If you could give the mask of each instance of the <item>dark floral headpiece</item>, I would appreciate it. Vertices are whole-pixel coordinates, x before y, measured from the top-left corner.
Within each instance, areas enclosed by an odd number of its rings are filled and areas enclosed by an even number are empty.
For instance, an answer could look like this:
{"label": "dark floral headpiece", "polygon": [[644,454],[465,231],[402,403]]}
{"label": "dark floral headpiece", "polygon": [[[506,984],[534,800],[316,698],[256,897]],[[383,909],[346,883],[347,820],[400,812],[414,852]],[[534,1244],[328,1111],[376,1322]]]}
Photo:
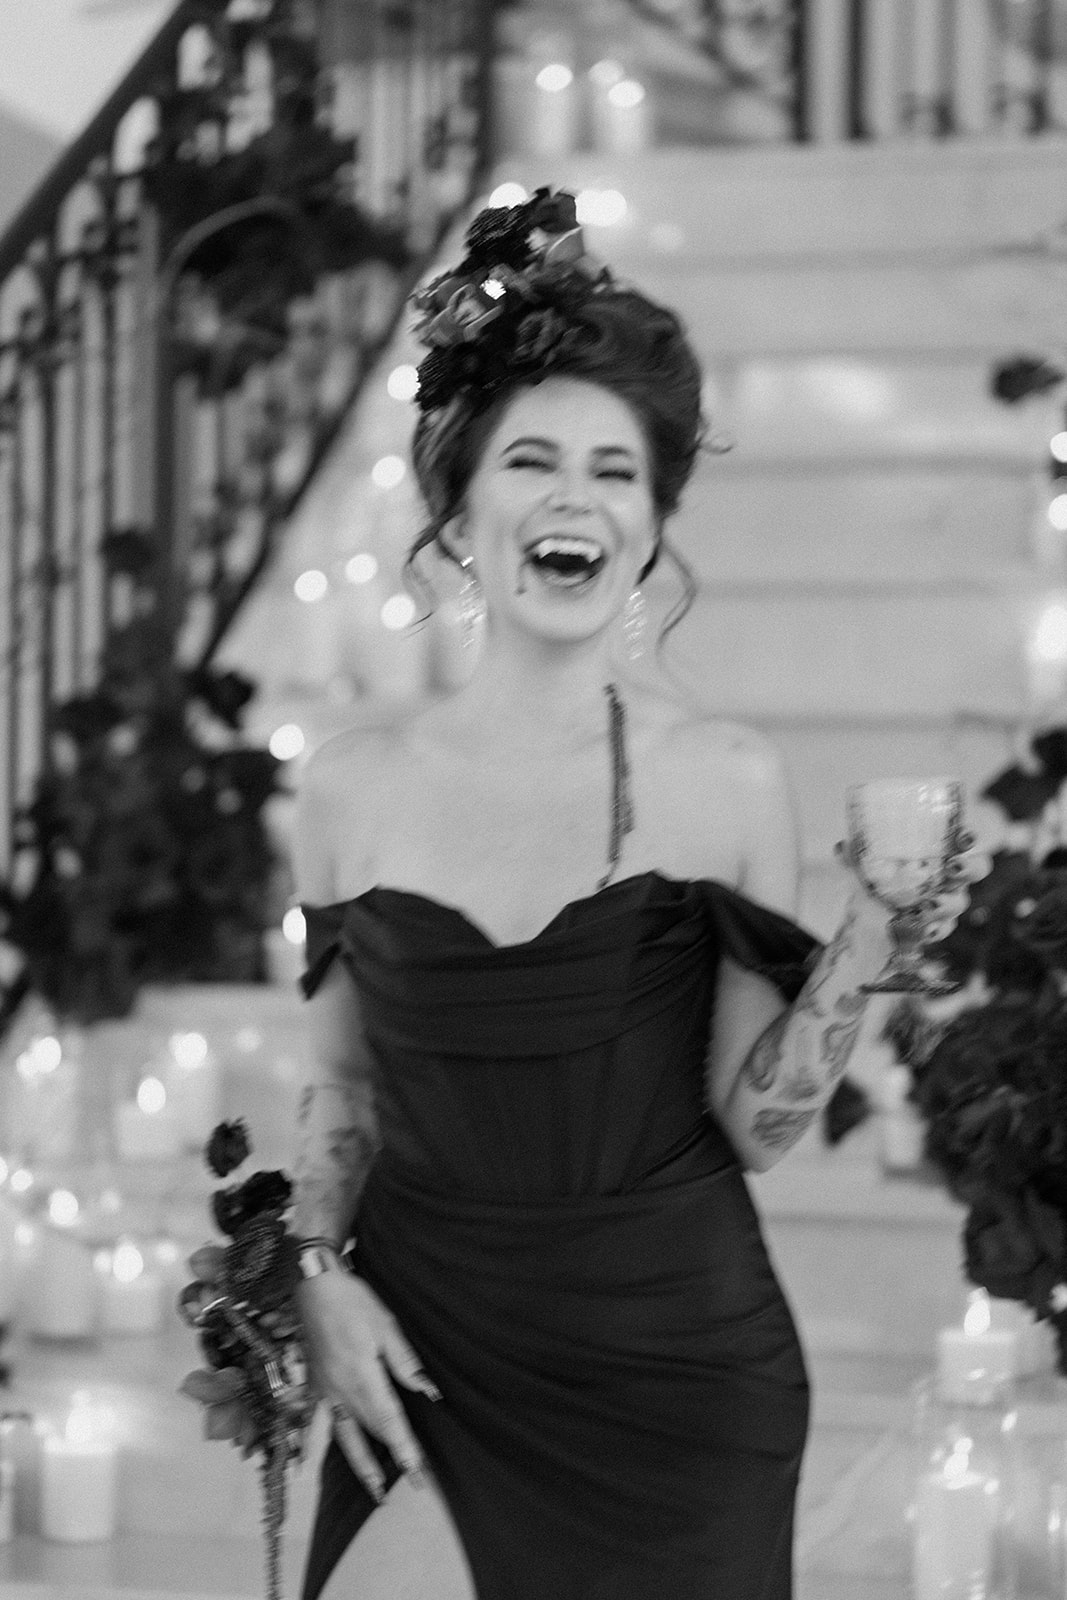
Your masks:
{"label": "dark floral headpiece", "polygon": [[529,199],[512,207],[488,207],[479,213],[466,233],[467,254],[462,261],[411,297],[421,317],[414,331],[430,349],[418,368],[417,404],[425,412],[436,411],[463,394],[489,395],[524,372],[542,374],[575,350],[584,336],[573,320],[583,303],[615,282],[608,268],[587,254],[572,193],[541,188]]}

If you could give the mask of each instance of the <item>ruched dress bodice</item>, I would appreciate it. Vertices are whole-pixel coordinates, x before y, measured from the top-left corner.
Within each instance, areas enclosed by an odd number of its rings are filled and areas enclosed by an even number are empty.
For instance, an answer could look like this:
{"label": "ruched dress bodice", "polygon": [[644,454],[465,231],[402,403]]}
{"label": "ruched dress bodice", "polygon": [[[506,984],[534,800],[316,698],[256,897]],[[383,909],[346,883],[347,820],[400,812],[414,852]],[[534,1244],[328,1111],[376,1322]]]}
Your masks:
{"label": "ruched dress bodice", "polygon": [[[717,978],[723,956],[767,977],[787,1000],[798,994],[821,948],[799,925],[713,879],[680,880],[655,871],[627,877],[565,907],[531,940],[499,946],[459,909],[410,890],[380,886],[338,904],[307,908],[309,995],[336,958],[350,969],[373,1062],[381,1147],[355,1216],[356,1267],[389,1305],[445,1397],[440,1405],[401,1395],[457,1524],[480,1600],[704,1600],[785,1600],[789,1594],[792,1503],[807,1424],[808,1383],[794,1324],[770,1263],[736,1154],[707,1104],[706,1069]],[[333,1448],[327,1456],[305,1596],[315,1596],[340,1551],[373,1506]]]}

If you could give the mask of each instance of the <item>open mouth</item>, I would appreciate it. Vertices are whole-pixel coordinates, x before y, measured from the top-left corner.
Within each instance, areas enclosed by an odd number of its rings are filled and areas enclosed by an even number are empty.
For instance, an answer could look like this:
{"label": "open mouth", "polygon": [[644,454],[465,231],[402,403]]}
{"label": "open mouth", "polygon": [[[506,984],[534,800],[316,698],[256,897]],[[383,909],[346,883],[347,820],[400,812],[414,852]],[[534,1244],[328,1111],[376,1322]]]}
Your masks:
{"label": "open mouth", "polygon": [[549,535],[538,540],[525,551],[524,562],[543,582],[553,587],[567,589],[583,589],[597,578],[607,562],[607,552],[597,541],[579,536]]}

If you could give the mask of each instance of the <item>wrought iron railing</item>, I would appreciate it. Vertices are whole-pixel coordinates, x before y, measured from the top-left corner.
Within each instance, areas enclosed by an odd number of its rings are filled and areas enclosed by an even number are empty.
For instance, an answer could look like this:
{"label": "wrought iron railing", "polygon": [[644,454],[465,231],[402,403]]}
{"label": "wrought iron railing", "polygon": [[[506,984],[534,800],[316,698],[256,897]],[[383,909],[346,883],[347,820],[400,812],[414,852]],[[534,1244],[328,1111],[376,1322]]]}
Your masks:
{"label": "wrought iron railing", "polygon": [[50,718],[57,703],[92,687],[110,639],[148,602],[161,646],[195,669],[208,661],[275,546],[281,528],[346,413],[418,272],[479,180],[487,162],[491,0],[182,0],[135,65],[0,238],[0,878],[9,870],[20,804],[56,758]]}
{"label": "wrought iron railing", "polygon": [[906,137],[936,139],[985,135],[1034,136],[1067,130],[1067,6],[1063,0],[629,0],[631,9],[646,22],[671,31],[711,60],[721,92],[754,96],[779,112],[781,137],[805,142]]}

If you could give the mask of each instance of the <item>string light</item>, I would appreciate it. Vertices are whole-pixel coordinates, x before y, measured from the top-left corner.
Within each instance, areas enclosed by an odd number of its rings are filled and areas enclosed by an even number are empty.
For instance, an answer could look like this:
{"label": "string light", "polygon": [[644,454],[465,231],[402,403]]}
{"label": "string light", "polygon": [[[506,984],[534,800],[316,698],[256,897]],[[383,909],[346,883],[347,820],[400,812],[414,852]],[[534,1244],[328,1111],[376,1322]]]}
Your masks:
{"label": "string light", "polygon": [[411,401],[418,391],[418,376],[416,367],[408,362],[394,368],[389,374],[386,385],[388,394],[397,401]]}
{"label": "string light", "polygon": [[579,224],[594,226],[612,226],[622,222],[627,215],[628,207],[624,196],[617,190],[583,189],[576,195],[576,216]]}
{"label": "string light", "polygon": [[376,486],[383,489],[390,489],[400,485],[406,474],[406,465],[399,455],[387,455],[377,460],[371,470],[371,478]]}
{"label": "string light", "polygon": [[164,1110],[167,1098],[165,1085],[156,1077],[147,1077],[141,1081],[138,1088],[136,1098],[139,1109],[146,1115],[156,1115]]}
{"label": "string light", "polygon": [[191,1070],[200,1066],[206,1061],[208,1054],[208,1044],[206,1038],[199,1032],[173,1034],[169,1041],[170,1051],[177,1065],[184,1069]]}
{"label": "string light", "polygon": [[64,1227],[72,1226],[77,1220],[80,1210],[79,1203],[75,1195],[69,1190],[57,1189],[50,1195],[48,1203],[48,1214],[50,1222],[55,1226]]}
{"label": "string light", "polygon": [[372,581],[378,572],[379,568],[376,558],[370,553],[362,552],[348,559],[344,568],[344,574],[347,581],[353,584],[362,584]]}
{"label": "string light", "polygon": [[490,208],[498,208],[509,207],[524,203],[528,198],[528,192],[522,184],[512,181],[505,181],[496,187],[490,195],[487,203]]}
{"label": "string light", "polygon": [[277,759],[283,761],[295,758],[303,752],[306,742],[304,733],[297,724],[285,724],[277,728],[270,737],[268,743],[269,752]]}
{"label": "string light", "polygon": [[294,592],[298,599],[307,603],[313,603],[323,598],[329,589],[329,581],[325,573],[317,569],[310,569],[300,574],[294,582]]}
{"label": "string light", "polygon": [[388,598],[381,607],[380,618],[383,626],[392,631],[400,631],[409,626],[416,616],[416,607],[410,596],[405,594],[396,594]]}

